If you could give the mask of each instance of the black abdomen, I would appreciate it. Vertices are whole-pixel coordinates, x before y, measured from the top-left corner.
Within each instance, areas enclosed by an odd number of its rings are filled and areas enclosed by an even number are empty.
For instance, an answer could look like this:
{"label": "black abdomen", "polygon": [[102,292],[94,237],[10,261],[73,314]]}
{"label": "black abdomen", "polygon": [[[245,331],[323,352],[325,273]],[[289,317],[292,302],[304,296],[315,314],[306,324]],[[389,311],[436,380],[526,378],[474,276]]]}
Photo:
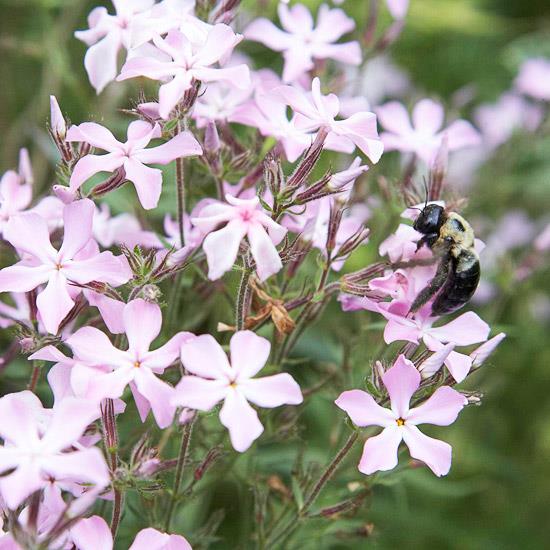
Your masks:
{"label": "black abdomen", "polygon": [[458,258],[452,260],[453,264],[446,282],[432,305],[432,311],[433,315],[440,315],[452,312],[460,308],[470,300],[478,285],[480,277],[480,267],[479,260],[475,252],[465,250],[460,253]]}

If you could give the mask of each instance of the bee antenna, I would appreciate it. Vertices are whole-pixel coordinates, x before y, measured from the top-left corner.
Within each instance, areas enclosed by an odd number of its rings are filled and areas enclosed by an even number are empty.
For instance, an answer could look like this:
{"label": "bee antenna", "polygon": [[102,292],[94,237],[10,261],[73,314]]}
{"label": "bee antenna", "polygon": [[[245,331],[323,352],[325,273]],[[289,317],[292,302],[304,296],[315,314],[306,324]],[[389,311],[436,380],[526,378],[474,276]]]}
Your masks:
{"label": "bee antenna", "polygon": [[425,201],[424,208],[426,208],[428,203],[429,195],[429,190],[426,178],[424,177],[423,176],[423,180],[425,192]]}

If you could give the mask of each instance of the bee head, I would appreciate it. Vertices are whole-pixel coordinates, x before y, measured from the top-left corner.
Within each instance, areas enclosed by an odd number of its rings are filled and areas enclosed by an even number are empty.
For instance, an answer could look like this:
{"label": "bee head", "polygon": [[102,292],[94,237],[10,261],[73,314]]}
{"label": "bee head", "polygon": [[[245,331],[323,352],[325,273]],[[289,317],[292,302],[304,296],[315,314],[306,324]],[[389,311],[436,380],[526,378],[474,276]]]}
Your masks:
{"label": "bee head", "polygon": [[414,223],[413,227],[417,231],[423,234],[439,233],[438,232],[444,221],[444,209],[442,206],[435,204],[428,204],[423,209]]}

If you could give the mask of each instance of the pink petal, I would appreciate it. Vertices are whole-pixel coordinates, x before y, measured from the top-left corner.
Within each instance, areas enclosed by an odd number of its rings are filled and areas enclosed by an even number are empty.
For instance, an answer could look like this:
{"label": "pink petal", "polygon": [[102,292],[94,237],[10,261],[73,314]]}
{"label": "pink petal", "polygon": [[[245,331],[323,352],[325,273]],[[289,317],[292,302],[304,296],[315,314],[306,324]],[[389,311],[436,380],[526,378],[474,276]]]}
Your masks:
{"label": "pink petal", "polygon": [[256,264],[256,270],[260,281],[264,281],[272,275],[281,270],[283,266],[282,261],[276,248],[273,242],[261,224],[252,224],[248,229],[247,235],[250,246],[251,252]]}
{"label": "pink petal", "polygon": [[82,327],[66,340],[66,344],[71,348],[75,357],[93,365],[118,366],[128,366],[131,362],[127,353],[115,348],[107,336],[99,330],[93,327]]}
{"label": "pink petal", "polygon": [[409,0],[386,0],[387,5],[389,11],[393,18],[398,20],[402,19],[406,16],[409,6]]}
{"label": "pink petal", "polygon": [[92,227],[95,208],[94,203],[88,199],[83,199],[65,206],[63,211],[64,229],[64,240],[59,252],[59,257],[61,261],[71,259],[85,246],[92,236]]}
{"label": "pink petal", "polygon": [[303,402],[303,397],[299,385],[289,373],[281,373],[275,375],[254,379],[249,379],[239,383],[239,388],[247,399],[258,406],[270,408],[277,407],[285,404],[292,405],[297,405]]}
{"label": "pink petal", "polygon": [[84,291],[84,293],[90,305],[90,306],[97,307],[105,324],[110,332],[114,334],[120,334],[124,332],[123,317],[123,311],[126,304],[119,300],[114,299],[102,294],[91,291]]}
{"label": "pink petal", "polygon": [[177,74],[171,81],[161,86],[159,90],[159,114],[164,119],[168,119],[172,111],[183,97],[185,91],[189,89],[191,85],[191,76],[186,72]]}
{"label": "pink petal", "polygon": [[119,368],[111,372],[104,373],[95,368],[90,367],[79,364],[75,364],[71,369],[70,374],[70,382],[71,388],[76,396],[97,402],[107,398],[112,399],[116,399],[121,397],[126,387],[134,378],[135,372],[134,367],[130,366]]}
{"label": "pink petal", "polygon": [[0,491],[7,507],[13,511],[20,506],[27,497],[37,490],[41,489],[45,484],[37,468],[33,464],[19,466],[12,474],[0,478]]}
{"label": "pink petal", "polygon": [[118,52],[121,46],[121,41],[120,32],[110,32],[102,39],[88,49],[84,59],[84,63],[90,82],[95,89],[97,94],[101,93],[107,84],[116,78],[117,72],[117,58]]}
{"label": "pink petal", "polygon": [[38,440],[38,428],[36,418],[35,411],[41,411],[42,407],[40,400],[29,391],[20,392],[8,394],[0,399],[0,416],[3,420],[0,424],[0,436],[6,441],[22,447],[30,445]]}
{"label": "pink petal", "polygon": [[147,149],[137,152],[133,155],[137,160],[145,164],[155,163],[160,164],[168,164],[177,158],[202,155],[202,148],[191,132],[186,131],[179,134],[164,144],[160,146]]}
{"label": "pink petal", "polygon": [[361,390],[350,390],[344,392],[336,399],[335,404],[347,413],[355,425],[360,427],[371,426],[381,426],[383,427],[396,426],[396,417],[394,413],[388,409],[384,408],[377,404],[371,395]]}
{"label": "pink petal", "polygon": [[45,328],[49,332],[53,334],[57,333],[60,323],[72,309],[74,305],[74,301],[69,294],[67,280],[58,270],[51,273],[47,286],[38,296],[36,302],[37,308]]}
{"label": "pink petal", "polygon": [[363,451],[358,468],[360,472],[369,475],[377,471],[387,471],[396,467],[398,463],[398,448],[402,438],[402,430],[395,425],[384,429],[379,435],[367,439],[364,446]]}
{"label": "pink petal", "polygon": [[441,347],[434,353],[419,365],[418,369],[423,379],[430,377],[440,370],[448,356],[453,350],[455,346],[452,342]]}
{"label": "pink petal", "polygon": [[220,412],[220,420],[223,425],[228,428],[232,445],[237,452],[245,452],[261,434],[264,428],[259,420],[256,412],[248,403],[243,395],[237,389],[231,389],[227,393],[224,403]]}
{"label": "pink petal", "polygon": [[185,538],[179,535],[169,535],[165,533],[162,533],[152,528],[147,528],[142,530],[137,534],[135,539],[129,550],[193,550]]}
{"label": "pink petal", "polygon": [[443,125],[444,117],[444,110],[441,104],[430,99],[423,99],[418,102],[413,109],[412,116],[412,120],[415,131],[420,132],[425,136],[431,136],[436,134]]}
{"label": "pink petal", "polygon": [[421,378],[419,373],[412,362],[407,359],[404,355],[400,355],[391,368],[382,375],[382,380],[388,391],[391,401],[391,407],[394,413],[399,417],[406,418],[409,408],[410,399],[419,387]]}
{"label": "pink petal", "polygon": [[455,421],[459,413],[467,403],[467,399],[462,394],[447,386],[443,386],[438,388],[426,402],[410,410],[406,420],[407,424],[420,424],[427,423],[442,426],[450,425]]}
{"label": "pink petal", "polygon": [[117,152],[101,155],[86,155],[79,160],[73,170],[70,180],[70,190],[74,192],[81,187],[84,182],[94,175],[101,172],[112,172],[123,165],[123,157]]}
{"label": "pink petal", "polygon": [[335,42],[342,36],[355,29],[355,21],[346,15],[344,11],[340,9],[330,9],[326,4],[322,4],[319,9],[317,17],[317,24],[315,30],[315,35],[319,41],[328,42]]}
{"label": "pink petal", "polygon": [[127,141],[126,146],[131,148],[133,152],[144,149],[149,143],[153,139],[162,137],[162,130],[158,124],[152,124],[143,120],[137,120],[130,123],[127,129]]}
{"label": "pink petal", "polygon": [[34,267],[30,267],[23,265],[13,265],[0,270],[0,292],[27,292],[36,288],[40,285],[48,281],[51,273],[51,267],[44,265]]}
{"label": "pink petal", "polygon": [[149,402],[138,390],[134,382],[130,382],[130,388],[133,395],[135,404],[142,422],[145,422],[150,411],[151,407]]}
{"label": "pink petal", "polygon": [[273,90],[273,94],[281,97],[295,112],[300,114],[313,121],[319,121],[320,115],[315,107],[308,98],[305,92],[297,88],[290,86],[281,86]]}
{"label": "pink petal", "polygon": [[114,256],[111,252],[107,251],[87,259],[75,261],[62,268],[62,272],[66,275],[68,279],[80,284],[84,284],[93,281],[104,282],[115,286],[119,286],[127,282],[132,278],[132,273],[125,256]]}
{"label": "pink petal", "polygon": [[174,393],[174,388],[161,380],[152,373],[151,370],[145,367],[140,367],[135,374],[135,383],[139,392],[150,404],[155,419],[159,427],[163,429],[167,427],[171,424],[175,411],[175,406],[171,404]]}
{"label": "pink petal", "polygon": [[49,458],[47,464],[43,467],[46,472],[57,479],[69,480],[81,482],[93,483],[98,488],[106,487],[110,481],[109,472],[102,452],[97,447],[93,447],[84,450],[61,454]]}
{"label": "pink petal", "polygon": [[231,85],[240,90],[246,90],[251,86],[250,71],[246,65],[239,65],[223,68],[210,68],[206,67],[198,69],[194,69],[193,73],[197,79],[207,83],[219,81],[226,82]]}
{"label": "pink petal", "polygon": [[232,337],[230,343],[231,364],[233,370],[237,375],[239,382],[254,376],[264,367],[269,357],[271,346],[268,340],[248,330],[243,330],[235,333]]}
{"label": "pink petal", "polygon": [[384,341],[389,344],[395,341],[405,340],[413,343],[417,343],[421,333],[420,329],[412,324],[405,322],[400,322],[395,319],[390,319],[387,324],[384,330]]}
{"label": "pink petal", "polygon": [[[104,519],[99,516],[91,516],[93,517],[83,519],[77,522],[75,526],[70,530],[70,534],[72,541],[79,550],[95,550],[99,549],[106,550],[112,550],[113,546],[113,541],[110,529]],[[152,550],[150,547],[148,550]]]}
{"label": "pink petal", "polygon": [[376,117],[373,113],[367,112],[357,113],[345,120],[333,123],[331,127],[333,131],[339,135],[347,136],[373,163],[377,163],[381,158],[384,148],[383,142],[379,139],[376,124]]}
{"label": "pink petal", "polygon": [[147,167],[137,160],[130,158],[125,160],[124,167],[127,179],[133,183],[136,189],[141,205],[146,209],[151,209],[157,206],[161,194],[162,186],[162,172],[158,169]]}
{"label": "pink petal", "polygon": [[37,214],[33,213],[26,213],[10,217],[5,227],[3,234],[4,239],[8,241],[19,251],[27,253],[39,259],[44,263],[51,263],[57,257],[57,252],[50,243],[49,232],[46,220]]}
{"label": "pink petal", "polygon": [[156,372],[163,372],[165,368],[169,366],[180,356],[182,344],[195,338],[194,334],[187,332],[180,332],[175,335],[162,346],[154,350],[148,351],[141,356],[142,365],[154,370]]}
{"label": "pink petal", "polygon": [[501,341],[506,337],[506,333],[500,333],[480,346],[469,355],[473,361],[472,366],[477,367],[481,366],[494,351]]}
{"label": "pink petal", "polygon": [[480,145],[482,141],[480,133],[468,122],[464,120],[457,120],[450,124],[443,133],[443,134],[447,136],[448,142],[448,147],[450,151]]}
{"label": "pink petal", "polygon": [[282,51],[290,47],[291,41],[291,37],[277,27],[269,20],[265,18],[258,18],[251,23],[244,31],[244,35],[247,40],[259,42],[271,49],[275,51]]}
{"label": "pink petal", "polygon": [[469,311],[461,315],[452,321],[440,327],[432,328],[427,332],[442,343],[452,342],[459,346],[465,346],[481,342],[487,340],[490,330],[489,325],[473,312]]}
{"label": "pink petal", "polygon": [[79,125],[75,125],[70,127],[67,133],[67,141],[71,142],[75,141],[88,143],[94,147],[105,150],[109,152],[122,151],[122,145],[107,128],[99,124],[90,122],[86,122]]}
{"label": "pink petal", "polygon": [[329,58],[340,62],[356,66],[361,64],[362,60],[362,53],[360,45],[358,41],[354,41],[338,44],[320,44],[313,47],[313,57],[321,59]]}
{"label": "pink petal", "polygon": [[219,61],[224,57],[226,53],[231,51],[242,39],[242,35],[236,35],[229,25],[221,24],[215,24],[208,33],[206,41],[197,54],[195,62],[202,66],[206,66],[211,65]]}
{"label": "pink petal", "polygon": [[405,107],[400,102],[392,101],[380,106],[375,109],[380,123],[386,130],[398,135],[410,135],[413,131],[412,127],[411,127],[409,115]]}
{"label": "pink petal", "polygon": [[452,351],[445,360],[445,364],[456,382],[460,382],[464,380],[470,371],[472,364],[472,359],[468,356],[464,354]]}
{"label": "pink petal", "polygon": [[429,437],[424,434],[415,426],[409,426],[405,425],[403,431],[403,439],[409,449],[411,456],[416,459],[426,463],[434,473],[438,476],[446,475],[450,471],[452,453],[452,449],[450,445],[442,441]]}
{"label": "pink petal", "polygon": [[306,6],[301,4],[297,4],[290,8],[284,3],[280,3],[278,7],[278,12],[279,18],[284,29],[291,33],[300,35],[306,31],[313,29],[313,18],[310,12]]}
{"label": "pink petal", "polygon": [[195,376],[184,376],[180,381],[176,387],[176,392],[172,402],[176,405],[204,411],[212,409],[218,402],[224,399],[227,392],[229,382],[226,380],[208,380]]}
{"label": "pink petal", "polygon": [[51,452],[57,452],[62,451],[71,446],[81,437],[88,426],[100,416],[99,407],[97,403],[83,399],[68,397],[54,407],[52,417],[46,433],[42,440]]}
{"label": "pink petal", "polygon": [[193,374],[206,378],[211,378],[224,380],[229,380],[233,373],[225,353],[222,348],[214,338],[210,335],[206,334],[185,342],[181,345],[181,360],[185,368]]}
{"label": "pink petal", "polygon": [[307,48],[295,46],[283,52],[284,62],[285,60],[282,78],[284,82],[294,82],[304,75],[314,67],[314,62],[311,53]]}
{"label": "pink petal", "polygon": [[139,358],[147,352],[152,342],[160,333],[162,322],[162,316],[160,308],[157,304],[140,299],[134,299],[125,306],[123,313],[123,320],[129,345],[129,351],[136,354]]}
{"label": "pink petal", "polygon": [[209,280],[214,280],[218,279],[226,272],[230,270],[233,266],[237,257],[240,243],[246,234],[247,228],[240,220],[232,220],[223,228],[208,234],[204,240],[203,245],[203,249],[206,254],[209,269],[208,276]]}

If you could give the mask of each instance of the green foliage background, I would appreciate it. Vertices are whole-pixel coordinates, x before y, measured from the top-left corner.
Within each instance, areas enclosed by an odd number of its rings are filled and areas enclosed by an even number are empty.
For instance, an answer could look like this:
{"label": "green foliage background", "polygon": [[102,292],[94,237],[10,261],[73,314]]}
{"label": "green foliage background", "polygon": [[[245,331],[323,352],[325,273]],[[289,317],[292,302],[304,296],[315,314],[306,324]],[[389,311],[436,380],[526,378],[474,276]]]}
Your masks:
{"label": "green foliage background", "polygon": [[[533,318],[531,304],[548,296],[550,271],[545,268],[524,284],[514,283],[510,274],[524,251],[519,250],[502,261],[496,281],[501,291],[498,298],[477,311],[494,326],[494,333],[504,329],[509,336],[489,363],[467,385],[486,394],[480,408],[469,407],[454,426],[436,432],[454,445],[454,461],[450,476],[438,480],[425,470],[407,470],[378,478],[370,502],[349,524],[313,521],[291,547],[313,548],[448,549],[537,549],[549,546],[550,466],[550,370],[549,323]],[[130,87],[112,85],[98,98],[88,83],[82,62],[86,47],[71,36],[76,28],[85,28],[85,16],[98,2],[75,0],[1,0],[0,5],[0,128],[1,132],[0,167],[4,170],[15,165],[19,146],[30,148],[38,184],[45,189],[51,184],[54,155],[46,133],[49,94],[55,94],[73,122],[95,119],[117,129],[126,125],[115,109],[123,105]],[[392,51],[395,61],[407,71],[420,92],[447,101],[458,88],[474,83],[480,100],[492,100],[509,87],[522,58],[536,54],[550,56],[550,4],[544,0],[411,0],[412,6],[403,35]],[[530,136],[515,136],[479,174],[479,180],[469,195],[468,217],[482,214],[495,220],[510,208],[521,208],[537,219],[548,215],[550,204],[550,135],[542,133],[536,141]],[[266,473],[277,473],[287,480],[295,453],[291,446],[272,444],[267,440],[260,443],[259,450],[239,458],[235,468],[206,503],[192,502],[177,518],[178,532],[194,534],[214,510],[227,508],[220,532],[225,538],[212,548],[247,548],[247,538],[255,523],[251,517],[254,479],[246,478],[250,463]],[[342,314],[336,305],[307,333],[295,354],[309,360],[295,375],[310,385],[315,375],[304,370],[308,364],[340,361],[342,340],[353,344],[351,382],[360,383],[369,361],[380,348],[381,334],[379,320],[366,314],[359,320]],[[303,416],[307,425],[308,459],[326,463],[346,427],[332,403],[338,389],[327,388],[309,404]],[[318,502],[330,505],[344,496],[346,483],[362,480],[354,465],[354,456]],[[2,394],[20,388],[30,369],[23,361],[12,364],[0,382]],[[145,522],[131,501],[121,531],[121,549]],[[347,526],[354,529],[369,521],[375,525],[370,540],[328,535]],[[365,23],[368,1],[348,0],[343,6],[356,17],[359,29]],[[380,241],[397,222],[389,228],[382,211],[370,223],[374,242]],[[176,210],[170,186],[165,186],[161,208],[154,214],[159,222],[165,212]],[[251,46],[250,51],[269,66],[276,62],[265,49]],[[194,312],[183,310],[176,321],[177,329],[187,328]],[[113,202],[114,209],[131,208],[124,193]],[[353,262],[360,267],[375,250],[372,246]],[[257,12],[260,2],[244,1],[244,7]],[[124,426],[125,434],[136,434],[140,426]],[[262,11],[275,9],[273,1]],[[208,313],[221,306],[210,304]]]}

